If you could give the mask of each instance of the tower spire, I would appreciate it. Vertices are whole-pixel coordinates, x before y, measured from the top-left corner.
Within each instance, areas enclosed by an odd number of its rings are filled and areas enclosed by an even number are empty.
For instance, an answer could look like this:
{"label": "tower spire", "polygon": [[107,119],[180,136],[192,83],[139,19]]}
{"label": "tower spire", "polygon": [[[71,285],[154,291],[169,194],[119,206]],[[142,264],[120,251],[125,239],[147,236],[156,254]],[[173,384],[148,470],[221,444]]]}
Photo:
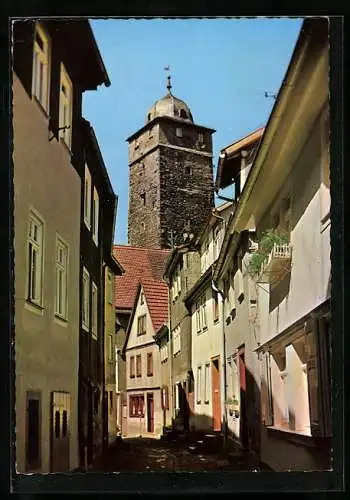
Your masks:
{"label": "tower spire", "polygon": [[171,75],[168,75],[167,78],[168,81],[167,85],[168,93],[171,94],[171,87],[172,89],[171,80]]}

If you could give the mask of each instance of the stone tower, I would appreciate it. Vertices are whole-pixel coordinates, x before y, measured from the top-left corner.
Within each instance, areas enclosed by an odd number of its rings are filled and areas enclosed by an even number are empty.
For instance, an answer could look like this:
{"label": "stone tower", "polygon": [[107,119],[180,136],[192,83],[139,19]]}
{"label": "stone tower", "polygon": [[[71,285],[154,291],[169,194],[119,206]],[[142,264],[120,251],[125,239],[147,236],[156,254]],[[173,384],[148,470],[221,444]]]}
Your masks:
{"label": "stone tower", "polygon": [[168,77],[167,94],[155,103],[148,112],[145,125],[127,139],[129,146],[129,201],[128,224],[128,241],[130,245],[154,248],[169,248],[172,236],[179,238],[185,231],[197,234],[204,226],[214,206],[213,172],[212,159],[212,135],[215,130],[195,124],[189,107],[181,100],[175,97],[171,91],[170,77]]}

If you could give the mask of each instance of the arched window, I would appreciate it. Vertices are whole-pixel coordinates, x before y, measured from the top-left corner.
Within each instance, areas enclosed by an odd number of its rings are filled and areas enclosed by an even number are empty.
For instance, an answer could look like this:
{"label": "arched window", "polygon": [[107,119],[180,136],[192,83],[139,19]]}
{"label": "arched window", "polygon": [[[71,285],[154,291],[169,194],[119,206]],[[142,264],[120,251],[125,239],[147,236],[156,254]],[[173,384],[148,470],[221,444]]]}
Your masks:
{"label": "arched window", "polygon": [[148,113],[148,117],[147,118],[149,122],[151,119],[151,113]]}
{"label": "arched window", "polygon": [[180,112],[180,116],[183,118],[187,118],[187,114],[185,110],[181,109]]}

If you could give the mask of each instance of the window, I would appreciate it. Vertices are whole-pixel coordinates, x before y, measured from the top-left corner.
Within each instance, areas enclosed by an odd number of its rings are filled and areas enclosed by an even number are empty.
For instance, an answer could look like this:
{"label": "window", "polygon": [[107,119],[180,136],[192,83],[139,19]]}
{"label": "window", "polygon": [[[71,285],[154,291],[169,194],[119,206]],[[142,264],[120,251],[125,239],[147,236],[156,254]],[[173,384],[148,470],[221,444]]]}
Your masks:
{"label": "window", "polygon": [[98,324],[98,291],[97,287],[95,283],[92,283],[92,335],[96,338],[97,338]]}
{"label": "window", "polygon": [[88,272],[85,267],[83,270],[83,286],[82,315],[82,320],[83,328],[89,330],[90,324],[90,300],[89,302],[90,294],[90,277]]}
{"label": "window", "polygon": [[144,207],[146,204],[146,193],[144,192],[140,194],[141,202]]}
{"label": "window", "polygon": [[144,396],[142,395],[138,395],[134,396],[130,396],[129,399],[129,416],[132,417],[137,417],[141,418],[144,417]]}
{"label": "window", "polygon": [[41,305],[42,301],[42,283],[43,261],[43,223],[31,212],[29,216],[28,239],[28,300],[34,304]]}
{"label": "window", "polygon": [[177,383],[175,386],[175,408],[176,410],[180,410],[180,401],[181,387],[181,383]]}
{"label": "window", "polygon": [[218,321],[219,319],[219,309],[218,292],[214,290],[213,290],[212,294],[213,298],[213,319],[214,323]]}
{"label": "window", "polygon": [[206,295],[204,294],[201,299],[201,322],[202,328],[203,330],[207,328],[207,323],[206,304]]}
{"label": "window", "polygon": [[198,141],[201,145],[204,141],[204,138],[203,133],[199,132],[198,135]]}
{"label": "window", "polygon": [[91,175],[88,168],[86,164],[85,165],[85,174],[84,195],[84,219],[86,226],[87,226],[89,230],[91,226]]}
{"label": "window", "polygon": [[109,402],[110,414],[113,414],[113,391],[109,391]]}
{"label": "window", "polygon": [[93,203],[92,208],[92,233],[93,239],[96,245],[98,245],[98,239],[99,219],[99,197],[96,188],[94,187]]}
{"label": "window", "polygon": [[141,363],[141,354],[138,354],[136,357],[136,375],[137,377],[141,377],[142,376]]}
{"label": "window", "polygon": [[197,333],[201,331],[201,313],[200,302],[196,303],[196,325]]}
{"label": "window", "polygon": [[68,248],[58,237],[56,240],[56,287],[55,314],[59,316],[64,319],[67,319],[67,280],[68,272],[67,274],[68,256]]}
{"label": "window", "polygon": [[108,300],[109,304],[113,304],[113,282],[111,273],[108,272],[108,279],[107,277],[108,283]]}
{"label": "window", "polygon": [[130,367],[129,365],[130,371],[129,369],[130,378],[135,378],[135,358],[134,356],[130,356]]}
{"label": "window", "polygon": [[205,366],[205,370],[204,387],[204,403],[208,404],[209,403],[210,395],[209,397],[210,385],[210,380],[209,376],[210,370],[210,365],[208,362]]}
{"label": "window", "polygon": [[162,393],[162,409],[164,410],[168,410],[169,408],[169,402],[168,391],[168,387],[166,386],[164,387],[163,387],[161,391]]}
{"label": "window", "polygon": [[113,337],[110,333],[108,336],[108,359],[110,362],[113,361]]}
{"label": "window", "polygon": [[192,174],[192,167],[190,166],[185,166],[185,174],[189,176],[193,175]]}
{"label": "window", "polygon": [[144,294],[145,293],[141,292],[140,297],[140,304],[143,305],[144,303]]}
{"label": "window", "polygon": [[146,316],[145,314],[143,315],[138,317],[137,331],[137,335],[141,335],[146,334]]}
{"label": "window", "polygon": [[197,404],[199,404],[201,403],[202,389],[202,383],[201,376],[202,378],[201,370],[201,366],[198,366],[197,369],[196,391],[196,398]]}
{"label": "window", "polygon": [[271,425],[297,433],[311,435],[310,419],[310,400],[312,400],[312,394],[309,395],[307,366],[307,350],[304,335],[285,346],[280,345],[272,349],[269,359],[270,371],[271,375],[268,384],[269,399],[271,400],[271,415],[269,419]]}
{"label": "window", "polygon": [[221,244],[221,240],[222,234],[220,225],[219,225],[215,227],[213,231],[213,259],[215,262],[219,256]]}
{"label": "window", "polygon": [[182,138],[180,137],[184,137],[183,136],[182,128],[178,128],[180,127],[176,128],[176,136]]}
{"label": "window", "polygon": [[36,23],[35,30],[33,61],[32,93],[38,100],[47,113],[49,109],[49,92],[50,70],[50,45],[49,38],[43,27],[40,23]]}
{"label": "window", "polygon": [[161,346],[160,351],[160,358],[162,363],[166,361],[168,358],[168,348],[167,344],[165,344]]}
{"label": "window", "polygon": [[73,90],[71,81],[67,72],[63,64],[61,63],[60,93],[59,108],[59,120],[60,136],[68,147],[71,148],[72,124],[72,110]]}
{"label": "window", "polygon": [[179,325],[174,331],[173,334],[173,352],[174,356],[179,352],[181,351],[181,329]]}
{"label": "window", "polygon": [[147,376],[153,376],[153,354],[151,353],[147,353]]}
{"label": "window", "polygon": [[187,118],[187,114],[185,110],[183,109],[181,109],[180,112],[180,117],[185,118]]}

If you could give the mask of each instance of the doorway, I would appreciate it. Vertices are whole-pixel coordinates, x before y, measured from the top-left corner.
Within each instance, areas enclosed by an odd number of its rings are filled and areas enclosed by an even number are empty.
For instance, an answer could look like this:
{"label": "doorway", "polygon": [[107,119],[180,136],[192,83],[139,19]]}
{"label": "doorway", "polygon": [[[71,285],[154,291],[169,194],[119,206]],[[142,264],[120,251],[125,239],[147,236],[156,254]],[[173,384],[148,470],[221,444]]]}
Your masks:
{"label": "doorway", "polygon": [[70,394],[65,392],[51,392],[51,439],[50,468],[51,472],[69,472],[69,459],[70,411]]}
{"label": "doorway", "polygon": [[213,431],[221,431],[221,414],[220,391],[220,365],[219,363],[220,357],[215,357],[217,358],[212,358],[211,362],[212,368],[211,370],[212,374],[212,402],[213,424]]}
{"label": "doorway", "polygon": [[154,402],[153,393],[148,393],[147,396],[147,432],[153,433],[154,431]]}
{"label": "doorway", "polygon": [[28,391],[26,399],[26,472],[37,471],[41,470],[41,393],[39,392]]}

